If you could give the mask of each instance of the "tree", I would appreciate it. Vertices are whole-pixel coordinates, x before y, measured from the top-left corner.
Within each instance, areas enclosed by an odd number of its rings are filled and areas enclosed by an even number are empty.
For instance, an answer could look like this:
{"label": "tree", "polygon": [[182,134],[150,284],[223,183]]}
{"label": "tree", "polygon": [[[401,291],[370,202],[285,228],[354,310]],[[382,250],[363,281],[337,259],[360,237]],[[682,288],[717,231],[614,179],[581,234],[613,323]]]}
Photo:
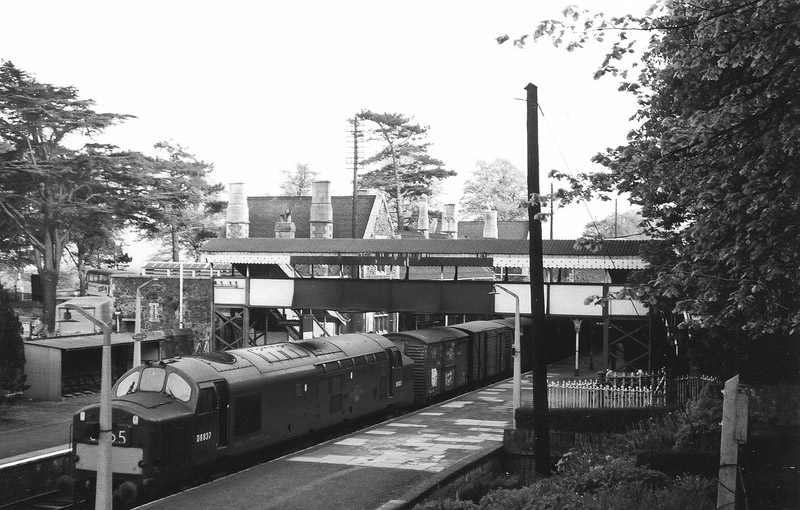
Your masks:
{"label": "tree", "polygon": [[637,209],[631,209],[620,214],[616,214],[608,216],[604,219],[586,224],[583,232],[581,236],[589,238],[610,239],[616,238],[637,239],[645,239],[649,237],[644,233],[645,228],[642,224],[643,218]]}
{"label": "tree", "polygon": [[207,181],[214,166],[201,161],[180,146],[167,142],[160,142],[155,145],[158,155],[154,161],[154,171],[159,180],[163,199],[154,204],[150,211],[150,217],[154,220],[139,224],[146,238],[160,240],[169,248],[172,262],[180,261],[182,248],[188,249],[195,258],[197,250],[197,245],[212,237],[218,237],[218,215],[226,205],[223,201],[218,200],[217,195],[224,187],[220,184],[214,184]]}
{"label": "tree", "polygon": [[283,171],[284,181],[279,185],[283,196],[307,196],[311,194],[311,182],[315,179],[317,172],[310,170],[308,163],[297,163],[294,172]]}
{"label": "tree", "polygon": [[121,217],[109,215],[105,213],[89,213],[77,227],[71,237],[72,241],[65,249],[76,269],[78,277],[78,286],[81,296],[85,295],[86,289],[86,271],[91,268],[116,268],[129,263],[133,260],[127,253],[123,253],[117,240],[118,234],[126,227]]}
{"label": "tree", "polygon": [[[640,206],[650,234],[661,241],[651,256],[651,268],[637,293],[656,310],[683,314],[695,348],[714,345],[721,375],[740,372],[744,378],[767,380],[797,377],[800,314],[798,280],[800,265],[800,120],[800,3],[793,0],[762,2],[727,0],[703,0],[693,3],[667,4],[643,17],[609,18],[568,10],[572,25],[551,21],[541,24],[533,37],[547,35],[571,49],[614,32],[618,37],[596,75],[612,74],[623,79],[620,89],[637,95],[640,126],[629,134],[628,144],[595,156],[609,171],[581,176],[571,181],[573,189],[561,197],[572,198],[619,191],[629,193],[632,201]],[[627,28],[651,33],[648,47],[642,54],[637,79],[629,82],[623,57],[634,50]]]}
{"label": "tree", "polygon": [[20,229],[11,219],[0,216],[0,264],[8,265],[17,269],[21,269],[27,266],[35,264],[35,255]]}
{"label": "tree", "polygon": [[21,323],[11,304],[7,291],[0,284],[0,397],[6,392],[17,392],[26,389],[24,372],[25,358]]}
{"label": "tree", "polygon": [[505,221],[527,219],[526,187],[526,177],[509,160],[497,158],[492,162],[477,161],[471,178],[465,183],[459,209],[465,217],[482,218],[485,210],[489,208],[497,211],[498,220]]}
{"label": "tree", "polygon": [[77,89],[40,83],[30,75],[8,62],[0,66],[0,138],[13,148],[0,154],[0,223],[13,226],[32,249],[42,284],[43,304],[43,320],[50,332],[55,330],[56,290],[60,273],[60,263],[65,249],[85,227],[88,218],[106,216],[122,223],[155,228],[153,218],[161,218],[166,204],[180,203],[191,197],[191,190],[185,191],[160,175],[155,161],[138,153],[119,151],[116,147],[89,143],[78,149],[71,149],[63,143],[66,137],[79,141],[81,136],[90,137],[130,116],[95,112],[91,100],[80,99]]}
{"label": "tree", "polygon": [[372,156],[362,161],[363,165],[377,165],[379,167],[362,175],[362,185],[386,191],[390,197],[390,204],[395,208],[397,228],[402,229],[405,225],[406,211],[414,199],[431,195],[433,184],[457,173],[446,169],[443,162],[430,156],[428,150],[430,144],[424,141],[429,128],[411,123],[412,118],[396,113],[377,113],[364,109],[356,116],[373,126],[369,136],[383,144],[382,148]]}
{"label": "tree", "polygon": [[[203,244],[210,239],[224,237],[225,225],[225,216],[224,212],[227,202],[215,201],[197,205],[191,209],[183,211],[182,215],[185,226],[179,229],[176,236],[165,236],[155,237],[161,244],[156,256],[176,261],[188,259],[194,261],[200,261],[201,255],[200,250]],[[177,242],[178,258],[175,253],[176,246]]]}

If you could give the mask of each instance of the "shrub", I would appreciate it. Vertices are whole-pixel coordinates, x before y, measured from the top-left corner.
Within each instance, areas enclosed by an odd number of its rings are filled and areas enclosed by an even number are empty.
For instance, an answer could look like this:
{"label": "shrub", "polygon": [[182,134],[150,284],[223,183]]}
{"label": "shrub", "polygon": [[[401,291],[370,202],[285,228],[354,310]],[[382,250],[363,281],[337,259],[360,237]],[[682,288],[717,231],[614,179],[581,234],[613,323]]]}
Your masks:
{"label": "shrub", "polygon": [[577,510],[584,508],[583,498],[573,491],[566,489],[562,484],[564,479],[560,477],[553,477],[539,480],[532,485],[519,490],[511,490],[503,489],[490,492],[481,500],[478,506],[480,510]]}
{"label": "shrub", "polygon": [[624,453],[624,444],[618,436],[610,435],[577,435],[575,446],[560,458],[556,465],[556,470],[559,475],[567,476],[585,472],[611,461]]}
{"label": "shrub", "polygon": [[[637,480],[615,484],[594,492],[578,493],[571,486],[570,477],[555,476],[550,478],[542,479],[530,486],[519,490],[495,490],[486,495],[476,507],[463,507],[472,510],[541,510],[639,510],[645,508],[649,510],[710,510],[714,508],[716,484],[714,480],[695,477],[680,478],[671,483],[666,479],[663,486],[654,486],[651,480]],[[427,510],[433,510],[440,507],[432,507]],[[631,473],[640,471],[633,469]]]}
{"label": "shrub", "polygon": [[522,480],[517,476],[511,475],[505,473],[490,479],[479,478],[461,488],[458,493],[458,499],[464,501],[468,501],[477,503],[482,497],[490,491],[496,489],[513,489],[522,487]]}
{"label": "shrub", "polygon": [[0,390],[4,390],[4,393],[13,394],[23,391],[28,388],[24,371],[25,363],[24,346],[21,332],[22,328],[19,318],[12,307],[8,294],[0,284]]}
{"label": "shrub", "polygon": [[646,484],[639,482],[620,485],[611,490],[603,491],[598,495],[596,500],[597,506],[588,508],[623,510],[637,510],[645,508],[649,510],[710,510],[715,508],[716,484],[715,480],[696,477],[685,477],[677,480],[668,487],[654,489]]}
{"label": "shrub", "polygon": [[478,506],[472,502],[454,499],[446,499],[442,500],[432,501],[415,506],[413,510],[477,510]]}
{"label": "shrub", "polygon": [[625,435],[625,441],[627,445],[632,451],[645,450],[665,450],[672,449],[676,442],[677,433],[681,426],[681,418],[673,413],[668,413],[658,417],[652,417],[629,428]]}
{"label": "shrub", "polygon": [[687,403],[684,413],[680,416],[681,424],[676,433],[675,450],[715,450],[719,443],[719,435],[721,430],[722,410],[722,399],[717,395],[712,394],[707,387],[697,399],[692,400]]}
{"label": "shrub", "polygon": [[624,459],[614,459],[607,463],[579,474],[573,476],[570,484],[573,490],[578,493],[588,493],[615,488],[621,484],[639,483],[654,488],[665,487],[670,479],[663,472],[636,466],[633,459]]}

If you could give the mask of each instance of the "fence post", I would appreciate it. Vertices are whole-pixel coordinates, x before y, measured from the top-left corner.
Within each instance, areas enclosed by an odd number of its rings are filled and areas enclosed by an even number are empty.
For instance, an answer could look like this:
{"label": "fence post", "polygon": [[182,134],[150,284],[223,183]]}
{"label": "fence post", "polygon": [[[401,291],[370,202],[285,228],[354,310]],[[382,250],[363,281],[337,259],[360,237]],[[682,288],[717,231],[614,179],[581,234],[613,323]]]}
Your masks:
{"label": "fence post", "polygon": [[723,405],[723,417],[721,433],[719,475],[718,473],[718,481],[717,509],[722,510],[735,508],[737,488],[738,444],[746,442],[748,411],[748,389],[743,385],[739,385],[739,376],[737,375],[725,382]]}

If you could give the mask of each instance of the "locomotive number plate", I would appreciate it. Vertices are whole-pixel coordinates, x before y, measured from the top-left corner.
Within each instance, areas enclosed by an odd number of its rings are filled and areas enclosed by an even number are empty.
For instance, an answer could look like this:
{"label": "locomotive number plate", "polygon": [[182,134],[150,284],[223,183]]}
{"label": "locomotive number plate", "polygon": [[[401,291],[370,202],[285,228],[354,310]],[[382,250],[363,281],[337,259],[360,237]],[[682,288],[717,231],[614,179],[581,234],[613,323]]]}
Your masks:
{"label": "locomotive number plate", "polygon": [[130,427],[124,426],[116,426],[112,432],[112,445],[117,446],[129,446],[130,441],[131,437],[130,431]]}
{"label": "locomotive number plate", "polygon": [[[129,446],[131,439],[131,429],[129,426],[119,425],[115,425],[112,431],[112,446],[122,446],[126,447]],[[93,431],[90,427],[88,434],[88,439],[94,443],[98,442],[99,427],[95,426]]]}

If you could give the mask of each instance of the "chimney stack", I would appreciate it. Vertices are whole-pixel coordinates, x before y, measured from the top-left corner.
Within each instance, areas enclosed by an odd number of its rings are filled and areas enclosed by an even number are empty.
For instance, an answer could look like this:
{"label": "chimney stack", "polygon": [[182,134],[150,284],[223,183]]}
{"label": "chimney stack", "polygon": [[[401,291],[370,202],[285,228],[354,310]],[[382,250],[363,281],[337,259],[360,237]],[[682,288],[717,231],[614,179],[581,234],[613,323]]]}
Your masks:
{"label": "chimney stack", "polygon": [[249,238],[249,211],[243,183],[230,183],[228,187],[228,203],[226,217],[226,238]]}
{"label": "chimney stack", "polygon": [[458,233],[457,228],[457,224],[455,216],[455,204],[445,204],[442,221],[442,233],[448,237],[456,240]]}
{"label": "chimney stack", "polygon": [[436,218],[432,218],[428,221],[430,222],[430,227],[429,232],[431,232],[435,234],[439,231],[437,230],[438,226],[438,219]]}
{"label": "chimney stack", "polygon": [[422,197],[418,203],[418,225],[417,230],[421,232],[426,239],[429,238],[429,227],[428,206],[427,197]]}
{"label": "chimney stack", "polygon": [[275,225],[275,238],[295,238],[296,226],[292,220],[291,215],[291,211],[287,209],[285,214],[280,215],[280,221],[277,221]]}
{"label": "chimney stack", "polygon": [[330,193],[330,181],[314,181],[311,183],[312,191],[312,200],[310,214],[310,238],[333,238],[333,214]]}
{"label": "chimney stack", "polygon": [[483,238],[488,239],[498,239],[498,234],[497,211],[489,210],[484,210],[484,217]]}

